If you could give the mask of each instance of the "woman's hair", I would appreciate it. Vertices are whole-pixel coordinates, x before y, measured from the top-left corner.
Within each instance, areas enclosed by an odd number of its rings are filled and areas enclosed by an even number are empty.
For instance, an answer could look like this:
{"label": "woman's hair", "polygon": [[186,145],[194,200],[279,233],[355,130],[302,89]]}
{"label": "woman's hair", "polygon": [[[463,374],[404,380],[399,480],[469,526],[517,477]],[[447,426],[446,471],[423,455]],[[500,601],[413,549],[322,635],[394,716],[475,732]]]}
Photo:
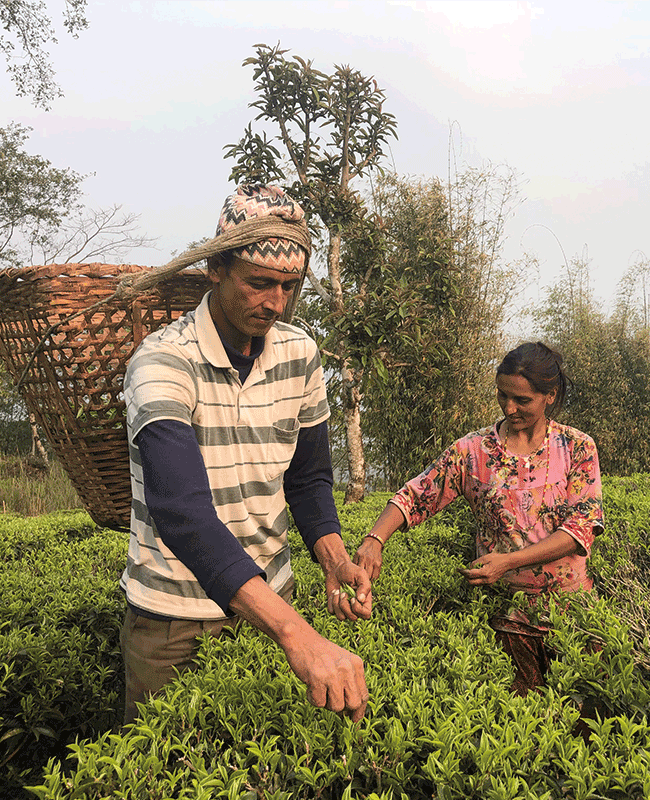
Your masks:
{"label": "woman's hair", "polygon": [[556,389],[556,398],[546,413],[550,416],[561,410],[565,399],[568,385],[571,381],[564,372],[562,355],[539,341],[537,342],[527,342],[508,352],[497,369],[497,378],[500,374],[507,375],[520,375],[528,380],[534,389],[540,393],[547,394]]}

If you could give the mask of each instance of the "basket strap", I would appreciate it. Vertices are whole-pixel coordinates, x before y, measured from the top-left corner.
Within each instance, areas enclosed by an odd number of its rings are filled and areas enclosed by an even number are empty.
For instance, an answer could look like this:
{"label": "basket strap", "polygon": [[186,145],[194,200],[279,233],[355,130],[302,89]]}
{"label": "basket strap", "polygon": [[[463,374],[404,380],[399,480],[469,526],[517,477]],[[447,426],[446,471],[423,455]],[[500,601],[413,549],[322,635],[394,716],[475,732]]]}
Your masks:
{"label": "basket strap", "polygon": [[282,238],[291,240],[302,246],[307,252],[307,266],[311,252],[311,241],[306,224],[289,222],[274,217],[264,217],[245,220],[216,237],[185,252],[166,264],[151,272],[138,275],[127,275],[122,278],[116,291],[116,298],[121,299],[128,299],[144,292],[184,268],[218,253],[242,247],[269,238]]}
{"label": "basket strap", "polygon": [[284,238],[295,242],[303,247],[307,253],[305,266],[301,274],[301,278],[283,314],[283,320],[289,322],[300,294],[309,263],[311,252],[311,239],[305,222],[290,222],[277,217],[264,217],[245,220],[214,238],[183,253],[166,264],[151,271],[125,275],[120,281],[115,291],[107,297],[58,321],[49,327],[38,342],[15,387],[20,389],[38,353],[46,340],[59,326],[114,300],[128,301],[137,297],[186,267],[218,253],[242,247],[269,238]]}

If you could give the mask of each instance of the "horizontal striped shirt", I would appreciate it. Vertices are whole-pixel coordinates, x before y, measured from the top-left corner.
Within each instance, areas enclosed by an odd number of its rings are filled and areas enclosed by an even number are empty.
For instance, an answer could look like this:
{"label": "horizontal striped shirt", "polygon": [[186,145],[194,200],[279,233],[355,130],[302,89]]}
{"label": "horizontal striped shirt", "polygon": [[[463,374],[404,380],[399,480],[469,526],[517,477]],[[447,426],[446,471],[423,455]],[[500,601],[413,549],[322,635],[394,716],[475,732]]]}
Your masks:
{"label": "horizontal striped shirt", "polygon": [[278,321],[266,336],[265,344],[243,386],[224,349],[209,312],[207,294],[197,309],[145,338],[128,365],[125,383],[133,500],[128,562],[121,582],[130,604],[154,613],[183,618],[216,619],[227,614],[205,594],[192,572],[162,543],[147,509],[136,437],[143,427],[156,420],[173,419],[192,426],[206,467],[213,503],[220,518],[266,575],[271,589],[280,593],[291,578],[287,532],[288,523],[282,478],[294,454],[300,427],[311,427],[325,421],[329,414],[321,363],[315,342],[296,327]]}

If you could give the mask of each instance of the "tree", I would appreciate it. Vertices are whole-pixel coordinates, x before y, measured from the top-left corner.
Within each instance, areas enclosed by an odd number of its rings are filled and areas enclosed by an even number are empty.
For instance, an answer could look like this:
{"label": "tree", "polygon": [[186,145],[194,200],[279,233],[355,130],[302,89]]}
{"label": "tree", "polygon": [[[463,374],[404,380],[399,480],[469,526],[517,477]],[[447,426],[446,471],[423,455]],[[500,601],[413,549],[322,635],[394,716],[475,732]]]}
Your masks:
{"label": "tree", "polygon": [[115,204],[109,208],[96,210],[81,208],[74,209],[61,223],[56,232],[48,239],[41,241],[32,248],[32,262],[65,264],[70,263],[81,263],[101,260],[110,263],[109,259],[122,259],[130,250],[144,246],[152,246],[156,240],[140,232],[138,225],[139,215],[131,212],[122,212],[122,205]]}
{"label": "tree", "polygon": [[634,286],[632,270],[619,282],[619,297],[626,300],[610,317],[606,315],[593,295],[589,279],[589,263],[575,258],[568,266],[566,274],[547,293],[546,301],[536,316],[543,339],[563,353],[573,386],[568,396],[563,420],[593,436],[598,448],[602,472],[609,474],[626,474],[650,471],[650,389],[648,378],[650,371],[650,333],[644,319],[630,312],[632,300],[629,287]]}
{"label": "tree", "polygon": [[0,266],[16,266],[26,263],[62,263],[120,259],[131,249],[142,246],[150,246],[155,240],[139,232],[137,223],[140,216],[122,211],[122,205],[115,204],[106,209],[93,210],[84,207],[81,201],[81,184],[85,177],[68,168],[59,169],[40,156],[27,154],[24,145],[31,129],[15,122],[4,128],[0,128]]}
{"label": "tree", "polygon": [[[18,96],[30,95],[36,107],[49,110],[54,99],[63,94],[55,79],[55,73],[51,65],[47,46],[58,42],[45,2],[41,0],[0,0],[0,24],[5,33],[0,34],[0,49],[4,54],[7,64],[7,70],[16,88]],[[64,27],[76,39],[79,32],[89,26],[85,15],[87,0],[65,0],[63,15]]]}
{"label": "tree", "polygon": [[[375,81],[348,66],[336,66],[331,76],[322,73],[297,55],[290,59],[279,46],[257,45],[256,55],[243,62],[252,67],[257,99],[250,105],[259,112],[256,119],[272,125],[276,135],[269,139],[266,132],[256,133],[249,124],[240,142],[227,146],[227,156],[236,159],[230,179],[287,183],[291,177],[290,193],[305,206],[316,241],[322,241],[327,278],[320,281],[312,268],[308,273],[309,282],[327,311],[326,335],[322,343],[327,365],[337,368],[340,376],[341,400],[346,432],[349,478],[345,500],[356,501],[365,493],[365,464],[361,426],[362,387],[369,371],[386,371],[381,355],[355,345],[354,336],[365,326],[376,350],[381,330],[372,327],[377,319],[367,316],[369,273],[382,269],[382,224],[368,212],[357,187],[359,180],[379,166],[389,139],[395,135],[396,119],[383,109],[384,94]],[[346,250],[356,256],[344,260]]]}
{"label": "tree", "polygon": [[487,164],[483,169],[467,169],[446,184],[435,177],[426,181],[387,175],[379,179],[372,199],[383,221],[390,246],[384,271],[402,277],[419,300],[417,336],[396,338],[403,344],[386,381],[370,385],[366,391],[364,417],[369,453],[388,488],[395,489],[408,477],[418,473],[451,441],[489,421],[494,413],[494,368],[504,351],[504,328],[513,299],[525,285],[524,264],[503,265],[501,257],[505,223],[518,201],[518,179],[512,170]]}
{"label": "tree", "polygon": [[59,169],[40,156],[28,154],[23,147],[31,129],[15,122],[4,128],[0,128],[0,263],[6,266],[20,265],[25,249],[45,247],[67,216],[80,208],[81,183],[84,177],[68,168]]}

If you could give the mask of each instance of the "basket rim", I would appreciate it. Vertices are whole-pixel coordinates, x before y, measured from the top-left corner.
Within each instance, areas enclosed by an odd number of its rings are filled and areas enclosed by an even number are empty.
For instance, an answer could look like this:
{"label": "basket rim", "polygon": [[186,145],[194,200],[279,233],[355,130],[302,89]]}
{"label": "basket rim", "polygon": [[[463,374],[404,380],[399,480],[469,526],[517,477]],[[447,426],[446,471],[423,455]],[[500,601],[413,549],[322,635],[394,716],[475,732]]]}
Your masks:
{"label": "basket rim", "polygon": [[[75,263],[36,265],[12,266],[0,268],[0,284],[8,279],[12,280],[34,280],[42,278],[65,279],[80,277],[111,277],[115,275],[134,274],[153,271],[160,268],[155,266],[132,264],[110,264],[102,262],[73,262]],[[206,275],[205,269],[190,267],[178,271],[177,275]]]}

